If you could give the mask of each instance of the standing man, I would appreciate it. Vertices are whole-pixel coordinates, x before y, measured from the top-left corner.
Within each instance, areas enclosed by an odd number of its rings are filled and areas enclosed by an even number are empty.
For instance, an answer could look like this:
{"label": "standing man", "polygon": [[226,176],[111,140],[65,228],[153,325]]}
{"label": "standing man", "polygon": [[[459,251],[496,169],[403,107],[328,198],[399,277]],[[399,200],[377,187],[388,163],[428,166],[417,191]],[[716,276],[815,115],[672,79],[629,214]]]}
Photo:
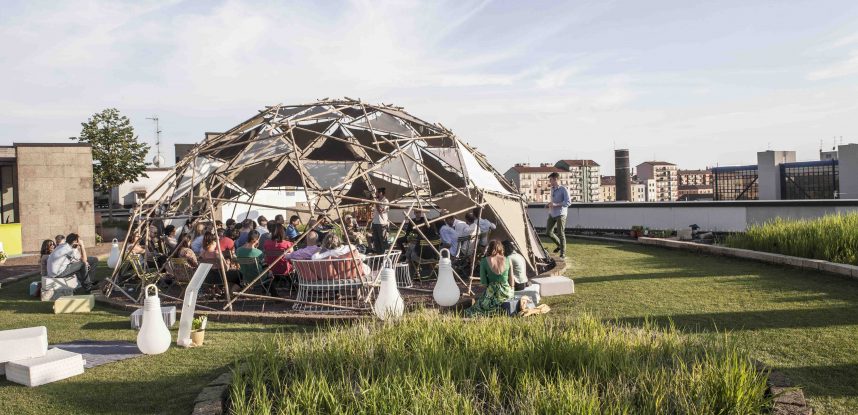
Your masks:
{"label": "standing man", "polygon": [[551,189],[551,199],[548,205],[549,213],[546,229],[547,236],[558,246],[553,252],[558,254],[561,258],[565,256],[566,239],[565,234],[567,209],[571,204],[569,193],[566,187],[559,185],[559,172],[553,172],[548,176]]}
{"label": "standing man", "polygon": [[385,196],[386,188],[378,188],[375,197],[376,203],[373,210],[372,229],[373,249],[375,252],[380,254],[385,252],[385,246],[387,241],[388,215],[389,208],[388,204],[388,200]]}

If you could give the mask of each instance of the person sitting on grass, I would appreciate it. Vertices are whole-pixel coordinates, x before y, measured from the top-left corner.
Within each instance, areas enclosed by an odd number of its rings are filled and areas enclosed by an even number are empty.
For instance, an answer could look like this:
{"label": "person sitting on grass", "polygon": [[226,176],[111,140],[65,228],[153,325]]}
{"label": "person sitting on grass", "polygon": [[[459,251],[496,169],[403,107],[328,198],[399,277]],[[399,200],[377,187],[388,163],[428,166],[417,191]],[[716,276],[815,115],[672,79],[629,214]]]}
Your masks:
{"label": "person sitting on grass", "polygon": [[56,246],[55,241],[50,239],[45,239],[42,244],[40,251],[40,266],[41,276],[48,276],[48,260],[51,254]]}
{"label": "person sitting on grass", "polygon": [[50,255],[47,262],[47,276],[53,278],[57,278],[75,275],[83,288],[88,292],[92,287],[91,277],[94,273],[98,260],[96,257],[88,257],[84,246],[79,240],[79,235],[72,233],[65,237],[65,242],[57,246]]}
{"label": "person sitting on grass", "polygon": [[300,235],[300,231],[299,233],[298,227],[300,223],[300,216],[294,215],[290,217],[288,226],[286,228],[286,237],[290,240],[294,242]]}
{"label": "person sitting on grass", "polygon": [[265,261],[270,264],[277,259],[277,263],[271,269],[272,273],[276,275],[285,275],[291,272],[291,263],[285,257],[278,259],[284,251],[287,253],[292,252],[294,244],[286,238],[285,232],[285,228],[282,224],[274,223],[273,230],[271,238],[264,243],[263,248],[266,254]]}
{"label": "person sitting on grass", "polygon": [[499,240],[491,240],[488,245],[486,255],[480,262],[480,283],[486,287],[485,291],[470,308],[465,310],[466,317],[495,314],[500,311],[503,303],[514,296],[513,288],[514,282],[512,277],[510,260],[505,257],[503,247]]}
{"label": "person sitting on grass", "polygon": [[510,262],[512,268],[511,270],[514,281],[514,291],[520,291],[532,285],[528,279],[526,271],[526,263],[524,258],[520,253],[516,251],[511,241],[505,239],[502,243],[504,251],[504,255]]}

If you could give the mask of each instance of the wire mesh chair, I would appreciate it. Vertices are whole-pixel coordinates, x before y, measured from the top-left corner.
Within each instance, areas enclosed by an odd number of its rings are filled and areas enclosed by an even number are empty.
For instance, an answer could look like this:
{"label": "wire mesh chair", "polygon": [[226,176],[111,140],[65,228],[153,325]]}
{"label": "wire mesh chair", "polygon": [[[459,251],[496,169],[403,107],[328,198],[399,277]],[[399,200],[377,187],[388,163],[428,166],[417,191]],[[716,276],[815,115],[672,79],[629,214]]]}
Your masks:
{"label": "wire mesh chair", "polygon": [[380,272],[386,262],[393,266],[398,259],[400,252],[394,251],[388,254],[365,256],[356,253],[319,260],[292,260],[298,281],[297,302],[292,308],[297,311],[318,312],[362,311],[371,309],[371,286],[380,280]]}

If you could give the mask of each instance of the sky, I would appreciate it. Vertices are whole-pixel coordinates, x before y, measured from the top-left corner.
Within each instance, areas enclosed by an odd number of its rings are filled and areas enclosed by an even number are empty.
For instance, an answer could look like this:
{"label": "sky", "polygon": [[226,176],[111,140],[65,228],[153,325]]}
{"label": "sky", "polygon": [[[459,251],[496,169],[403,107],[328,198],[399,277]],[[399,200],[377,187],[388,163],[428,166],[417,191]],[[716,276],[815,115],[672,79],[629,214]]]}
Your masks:
{"label": "sky", "polygon": [[256,2],[252,1],[4,1],[0,10],[0,146],[18,142],[61,142],[80,134],[80,123],[104,108],[115,107],[130,118],[140,139],[154,145],[153,115],[160,117],[163,156],[173,160],[173,143],[201,142],[206,131],[225,131],[268,105],[306,103],[322,98],[351,97],[367,102],[397,104],[420,118],[441,123],[481,150],[502,173],[517,162],[540,163],[572,158],[592,158],[612,172],[614,148],[630,148],[632,164],[655,159],[675,162],[681,169],[755,163],[757,150],[797,150],[799,160],[817,159],[821,141],[827,149],[835,142],[858,142],[858,1],[689,1],[343,1]]}

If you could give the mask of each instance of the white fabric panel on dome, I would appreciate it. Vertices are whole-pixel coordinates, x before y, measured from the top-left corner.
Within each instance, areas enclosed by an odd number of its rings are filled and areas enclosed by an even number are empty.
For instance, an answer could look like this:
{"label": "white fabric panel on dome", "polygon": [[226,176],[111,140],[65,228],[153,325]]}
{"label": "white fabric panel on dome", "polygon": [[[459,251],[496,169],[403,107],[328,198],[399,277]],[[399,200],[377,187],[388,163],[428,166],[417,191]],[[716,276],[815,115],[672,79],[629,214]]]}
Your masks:
{"label": "white fabric panel on dome", "polygon": [[240,155],[232,165],[236,167],[281,155],[292,151],[292,147],[283,140],[278,137],[261,139],[248,145],[247,150]]}
{"label": "white fabric panel on dome", "polygon": [[359,126],[370,127],[374,130],[379,131],[384,131],[408,137],[412,137],[416,134],[399,119],[391,115],[377,111],[373,113],[370,113],[368,118],[364,117],[359,121],[353,124]]}
{"label": "white fabric panel on dome", "polygon": [[[199,184],[220,167],[224,163],[218,160],[202,157],[197,157],[195,163],[188,165],[183,174],[171,198],[171,202],[175,202],[191,190],[191,188]],[[196,172],[193,171],[196,167]]]}
{"label": "white fabric panel on dome", "polygon": [[430,147],[423,149],[426,151],[434,155],[439,159],[453,168],[459,171],[462,171],[462,164],[458,154],[460,150],[456,147]]}
{"label": "white fabric panel on dome", "polygon": [[402,152],[412,155],[413,159],[402,154],[389,158],[381,164],[383,166],[374,171],[381,172],[399,178],[406,181],[413,182],[419,186],[422,185],[421,167],[413,160],[419,160],[419,156],[417,155],[415,146],[410,145]]}
{"label": "white fabric panel on dome", "polygon": [[508,195],[512,195],[501,182],[497,178],[493,173],[485,170],[471,152],[458,143],[460,154],[467,173],[467,177],[471,180],[476,187],[487,190]]}
{"label": "white fabric panel on dome", "polygon": [[304,161],[303,166],[308,173],[309,173],[322,189],[334,188],[346,181],[355,164],[354,162],[337,162],[333,163],[327,162],[318,162]]}

